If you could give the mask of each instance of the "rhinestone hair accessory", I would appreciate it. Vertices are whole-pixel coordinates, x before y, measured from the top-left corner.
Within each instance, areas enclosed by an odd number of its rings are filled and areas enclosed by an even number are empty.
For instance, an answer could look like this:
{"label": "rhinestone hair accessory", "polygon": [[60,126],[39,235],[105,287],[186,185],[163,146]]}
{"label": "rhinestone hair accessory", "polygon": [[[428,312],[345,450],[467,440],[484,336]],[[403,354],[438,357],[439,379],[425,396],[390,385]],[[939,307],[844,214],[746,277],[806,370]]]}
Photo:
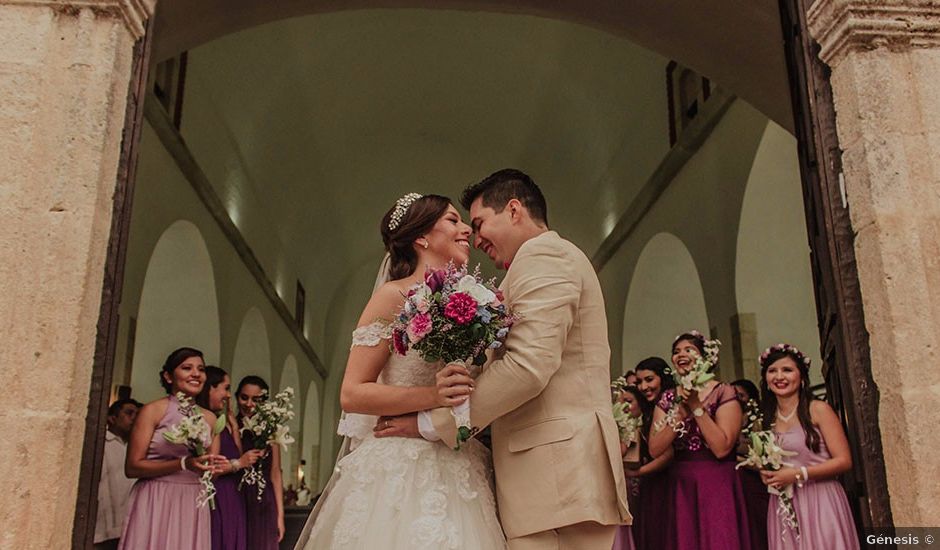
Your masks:
{"label": "rhinestone hair accessory", "polygon": [[422,195],[417,193],[408,193],[396,201],[395,208],[390,218],[388,225],[388,229],[392,231],[396,230],[400,224],[403,217],[409,208],[414,202],[422,197]]}
{"label": "rhinestone hair accessory", "polygon": [[804,364],[807,369],[811,366],[811,359],[806,356],[796,347],[785,343],[779,343],[766,349],[760,356],[759,361],[762,367],[768,366],[764,364],[771,354],[778,352],[781,352],[794,355],[798,360]]}

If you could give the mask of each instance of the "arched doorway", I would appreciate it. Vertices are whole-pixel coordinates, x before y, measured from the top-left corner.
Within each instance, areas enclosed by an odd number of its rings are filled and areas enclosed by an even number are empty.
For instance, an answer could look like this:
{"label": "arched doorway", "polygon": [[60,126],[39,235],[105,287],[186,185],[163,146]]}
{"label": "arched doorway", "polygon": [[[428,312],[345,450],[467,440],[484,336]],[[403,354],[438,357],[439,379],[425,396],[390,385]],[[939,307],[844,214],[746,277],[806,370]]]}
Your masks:
{"label": "arched doorway", "polygon": [[[251,12],[250,7],[251,2],[243,2],[238,9],[232,10],[228,16],[218,21],[213,21],[213,30],[223,33],[229,30],[225,25],[235,24],[236,26],[242,24],[249,26],[258,20],[257,16],[246,15]],[[594,17],[597,15],[594,10],[597,7],[592,4],[581,8],[572,8],[573,12],[567,12],[551,11],[558,17],[564,19],[571,18],[572,20],[594,22],[599,25],[602,24]],[[690,8],[682,20],[686,25],[690,23],[690,20],[695,18],[695,10]],[[269,13],[261,16],[261,19],[267,20],[267,18],[274,19],[285,16],[284,14],[278,15],[276,11],[274,14]],[[194,9],[207,9],[211,11],[216,8],[208,4],[194,5]],[[303,12],[305,8],[298,5],[294,5],[288,10],[294,10],[292,14],[297,14]],[[618,21],[623,24],[623,17],[619,18],[612,18],[603,23],[605,27],[611,26],[613,21]],[[761,48],[751,49],[751,51],[767,51],[775,49],[765,44],[766,48]],[[744,18],[749,22],[754,23],[754,19],[747,18],[755,15],[755,12],[748,12]],[[530,9],[538,10],[528,5],[527,7],[516,7],[520,10],[526,11]],[[707,64],[696,64],[694,61],[688,64],[699,68]],[[180,35],[186,35],[187,28],[183,27],[182,29],[173,29],[180,30]],[[783,123],[788,125],[788,116],[782,116]],[[648,36],[644,39],[655,42],[656,38]],[[663,47],[669,49],[668,39]],[[198,42],[198,39],[194,39],[192,35],[188,38]],[[194,32],[191,26],[187,32]],[[243,7],[247,9],[244,11],[239,11]],[[659,33],[666,36],[669,33]],[[701,50],[707,50],[707,48],[698,48]],[[695,48],[689,47],[690,52]],[[650,27],[656,29],[655,24]],[[734,80],[731,76],[729,82]],[[766,42],[772,43],[773,39]],[[664,40],[660,36],[659,41]],[[753,94],[756,97],[761,94]],[[774,110],[768,108],[768,112]],[[759,25],[754,25],[754,27],[759,27]],[[739,89],[744,89],[744,85]],[[168,4],[173,4],[169,1]],[[733,20],[733,17],[728,19]],[[746,28],[746,25],[741,26]],[[748,71],[741,71],[745,73]],[[684,7],[689,8],[689,6]]]}
{"label": "arched doorway", "polygon": [[217,363],[220,356],[220,326],[214,272],[209,252],[198,228],[189,221],[179,220],[166,229],[156,245],[147,268],[137,316],[137,329],[130,380],[133,398],[145,403],[166,395],[159,383],[158,374],[165,358],[172,350],[184,346],[201,348],[207,364]]}
{"label": "arched doorway", "polygon": [[694,329],[707,333],[710,327],[703,290],[694,260],[682,241],[670,233],[661,233],[654,236],[643,249],[630,284],[624,314],[623,345],[624,352],[623,371],[631,370],[640,361],[651,356],[657,356],[669,361],[669,349],[675,336]]}

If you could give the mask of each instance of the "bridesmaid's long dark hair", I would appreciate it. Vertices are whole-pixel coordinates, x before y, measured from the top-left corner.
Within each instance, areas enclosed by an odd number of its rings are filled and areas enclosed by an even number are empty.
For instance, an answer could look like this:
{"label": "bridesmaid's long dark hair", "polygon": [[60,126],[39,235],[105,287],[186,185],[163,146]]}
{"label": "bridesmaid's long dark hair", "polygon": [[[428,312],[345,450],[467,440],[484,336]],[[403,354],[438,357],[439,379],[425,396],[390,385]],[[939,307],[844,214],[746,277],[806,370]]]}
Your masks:
{"label": "bridesmaid's long dark hair", "polygon": [[[663,392],[675,388],[675,383],[673,377],[667,373],[669,366],[665,360],[659,357],[650,357],[641,361],[635,366],[634,371],[639,376],[638,371],[645,370],[653,372],[660,380],[660,395],[656,398],[661,397]],[[642,396],[641,403],[641,409],[643,417],[641,452],[646,460],[650,460],[652,458],[648,451],[648,441],[650,434],[652,423],[653,414],[657,405],[656,401],[650,402],[646,400],[645,396]]]}
{"label": "bridesmaid's long dark hair", "polygon": [[769,366],[782,358],[789,357],[797,366],[801,379],[798,393],[797,416],[805,434],[805,445],[815,453],[819,453],[821,436],[812,422],[810,411],[810,404],[815,399],[809,388],[809,367],[804,362],[802,357],[789,350],[773,351],[761,360],[761,377],[760,381],[761,405],[765,430],[770,430],[776,421],[777,405],[776,395],[770,391],[766,378],[766,373]]}

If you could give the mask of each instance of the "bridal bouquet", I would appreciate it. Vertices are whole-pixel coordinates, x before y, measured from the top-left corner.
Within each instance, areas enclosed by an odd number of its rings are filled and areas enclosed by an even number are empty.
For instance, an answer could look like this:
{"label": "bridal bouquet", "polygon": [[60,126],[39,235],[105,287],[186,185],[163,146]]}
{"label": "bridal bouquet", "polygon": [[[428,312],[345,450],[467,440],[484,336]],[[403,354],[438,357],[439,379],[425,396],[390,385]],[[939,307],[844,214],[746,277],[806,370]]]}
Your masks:
{"label": "bridal bouquet", "polygon": [[[294,416],[292,400],[294,393],[292,387],[288,387],[278,393],[270,400],[264,400],[257,405],[253,415],[243,420],[242,432],[251,432],[256,448],[265,448],[271,445],[280,445],[286,451],[288,445],[294,442],[294,438],[290,435],[288,423]],[[266,485],[262,464],[258,462],[246,469],[239,483],[239,490],[243,484],[258,486],[257,498],[260,502]],[[262,400],[266,396],[266,392],[262,392]]]}
{"label": "bridal bouquet", "polygon": [[[712,368],[717,364],[721,342],[716,339],[706,340],[704,346],[705,356],[697,355],[693,364],[689,370],[683,374],[673,367],[668,369],[672,375],[677,388],[684,388],[685,390],[697,392],[703,389],[707,383],[715,378]],[[684,420],[679,417],[680,406],[683,400],[677,392],[665,416],[656,426],[657,431],[668,425],[678,434],[683,435],[687,433]]]}
{"label": "bridal bouquet", "polygon": [[[753,431],[748,434],[749,440],[747,457],[735,467],[749,466],[759,469],[763,469],[775,471],[791,464],[784,462],[785,457],[793,456],[798,453],[783,449],[777,444],[775,434],[771,430]],[[798,540],[800,533],[799,527],[793,503],[793,485],[788,485],[782,489],[778,489],[768,486],[768,492],[779,496],[777,514],[781,517],[784,528],[793,530]]]}
{"label": "bridal bouquet", "polygon": [[[416,350],[425,362],[459,363],[468,366],[481,367],[486,361],[485,350],[499,348],[517,317],[509,312],[503,301],[502,292],[496,288],[493,280],[483,281],[478,266],[470,273],[466,265],[458,267],[450,262],[443,270],[428,269],[423,281],[408,289],[404,305],[391,324],[393,350],[403,356],[411,349]],[[457,448],[471,437],[469,410],[469,402],[465,402],[452,410],[458,427]]]}
{"label": "bridal bouquet", "polygon": [[[209,437],[210,429],[199,407],[195,405],[191,398],[181,392],[176,395],[183,418],[175,425],[163,433],[164,439],[170,443],[187,446],[193,456],[203,456],[206,452],[204,441]],[[205,471],[201,477],[202,491],[197,499],[197,505],[201,507],[208,503],[211,509],[215,510],[215,502],[214,497],[216,490],[212,480],[212,471]],[[213,437],[221,432],[225,427],[225,415],[219,417],[211,430]]]}

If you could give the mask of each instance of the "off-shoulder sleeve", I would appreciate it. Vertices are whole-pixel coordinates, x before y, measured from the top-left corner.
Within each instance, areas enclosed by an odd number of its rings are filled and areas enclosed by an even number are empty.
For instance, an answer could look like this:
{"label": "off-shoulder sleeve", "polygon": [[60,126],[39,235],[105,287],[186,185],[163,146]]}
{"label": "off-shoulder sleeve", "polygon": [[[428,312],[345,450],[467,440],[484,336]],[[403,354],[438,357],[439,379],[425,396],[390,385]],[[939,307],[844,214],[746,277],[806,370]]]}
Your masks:
{"label": "off-shoulder sleeve", "polygon": [[352,332],[352,342],[350,348],[357,346],[362,346],[371,347],[379,345],[382,341],[390,339],[391,335],[391,327],[387,322],[377,321],[370,324],[359,327]]}

